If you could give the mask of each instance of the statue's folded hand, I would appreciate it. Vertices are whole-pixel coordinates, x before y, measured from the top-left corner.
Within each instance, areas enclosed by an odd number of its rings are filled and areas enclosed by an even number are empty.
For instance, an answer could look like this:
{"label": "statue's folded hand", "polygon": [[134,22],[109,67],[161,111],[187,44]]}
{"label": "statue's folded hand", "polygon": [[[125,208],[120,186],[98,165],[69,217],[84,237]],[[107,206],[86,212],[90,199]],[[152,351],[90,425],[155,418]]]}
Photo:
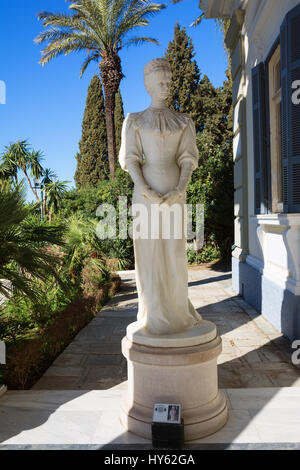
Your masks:
{"label": "statue's folded hand", "polygon": [[167,204],[170,206],[175,203],[180,199],[182,198],[182,193],[179,189],[175,189],[165,194],[162,198],[162,203]]}
{"label": "statue's folded hand", "polygon": [[149,186],[148,186],[144,189],[143,194],[144,198],[149,199],[152,203],[157,204],[163,203],[162,202],[162,194],[159,193],[155,191]]}

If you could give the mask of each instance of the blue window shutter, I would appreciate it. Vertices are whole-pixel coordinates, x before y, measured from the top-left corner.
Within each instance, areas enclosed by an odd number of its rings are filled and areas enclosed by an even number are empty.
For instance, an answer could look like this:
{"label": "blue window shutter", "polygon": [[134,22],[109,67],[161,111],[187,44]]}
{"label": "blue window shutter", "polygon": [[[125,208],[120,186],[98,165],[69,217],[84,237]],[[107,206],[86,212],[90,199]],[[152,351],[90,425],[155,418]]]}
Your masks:
{"label": "blue window shutter", "polygon": [[255,196],[255,214],[263,214],[268,212],[267,169],[266,160],[267,162],[266,124],[265,93],[265,73],[264,64],[261,63],[252,69],[252,95],[253,117],[253,133],[254,155],[254,162],[255,184],[254,190]]}
{"label": "blue window shutter", "polygon": [[300,79],[300,5],[299,5],[288,13],[281,27],[281,59],[282,115],[282,184],[283,192],[284,212],[289,213],[300,213],[300,104],[294,104],[292,100],[292,96],[295,90],[292,87],[293,82]]}

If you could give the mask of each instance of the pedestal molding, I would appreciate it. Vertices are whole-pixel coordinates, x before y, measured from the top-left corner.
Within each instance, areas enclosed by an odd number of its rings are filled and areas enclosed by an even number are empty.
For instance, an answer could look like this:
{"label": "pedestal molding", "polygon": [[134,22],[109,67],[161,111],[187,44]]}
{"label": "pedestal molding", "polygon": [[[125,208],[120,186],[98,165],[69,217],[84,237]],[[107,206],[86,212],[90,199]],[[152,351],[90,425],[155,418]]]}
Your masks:
{"label": "pedestal molding", "polygon": [[195,364],[197,363],[211,360],[217,357],[221,353],[222,347],[222,340],[218,335],[213,341],[195,346],[171,348],[157,348],[133,343],[126,337],[123,338],[122,343],[122,353],[127,358],[125,359],[144,364],[153,365],[162,365],[183,366],[187,364]]}

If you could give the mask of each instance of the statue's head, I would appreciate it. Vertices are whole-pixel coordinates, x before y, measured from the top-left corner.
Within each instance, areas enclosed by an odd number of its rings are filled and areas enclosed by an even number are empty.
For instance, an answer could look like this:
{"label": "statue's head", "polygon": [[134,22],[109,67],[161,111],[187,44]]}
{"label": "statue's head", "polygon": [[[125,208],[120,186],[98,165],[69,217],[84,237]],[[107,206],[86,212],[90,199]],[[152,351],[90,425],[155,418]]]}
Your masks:
{"label": "statue's head", "polygon": [[145,87],[148,92],[152,97],[155,96],[160,99],[165,99],[168,97],[171,81],[172,76],[171,69],[169,63],[166,59],[162,58],[159,58],[149,61],[144,68],[144,81]]}

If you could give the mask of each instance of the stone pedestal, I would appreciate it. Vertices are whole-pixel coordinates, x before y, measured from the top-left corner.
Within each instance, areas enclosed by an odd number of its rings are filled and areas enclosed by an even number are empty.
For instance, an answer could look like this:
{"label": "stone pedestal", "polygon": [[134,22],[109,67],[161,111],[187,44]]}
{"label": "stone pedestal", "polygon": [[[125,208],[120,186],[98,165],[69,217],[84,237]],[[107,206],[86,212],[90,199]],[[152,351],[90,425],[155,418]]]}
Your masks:
{"label": "stone pedestal", "polygon": [[213,323],[202,320],[199,326],[178,335],[160,336],[151,336],[145,331],[138,329],[137,322],[128,326],[127,334],[122,341],[122,351],[127,360],[128,366],[128,389],[121,405],[121,422],[127,430],[151,440],[151,427],[153,412],[153,404],[158,403],[181,403],[185,427],[185,441],[191,441],[214,433],[222,427],[227,422],[227,405],[225,397],[218,389],[217,366],[217,358],[221,351],[221,339],[216,332],[216,328]]}

